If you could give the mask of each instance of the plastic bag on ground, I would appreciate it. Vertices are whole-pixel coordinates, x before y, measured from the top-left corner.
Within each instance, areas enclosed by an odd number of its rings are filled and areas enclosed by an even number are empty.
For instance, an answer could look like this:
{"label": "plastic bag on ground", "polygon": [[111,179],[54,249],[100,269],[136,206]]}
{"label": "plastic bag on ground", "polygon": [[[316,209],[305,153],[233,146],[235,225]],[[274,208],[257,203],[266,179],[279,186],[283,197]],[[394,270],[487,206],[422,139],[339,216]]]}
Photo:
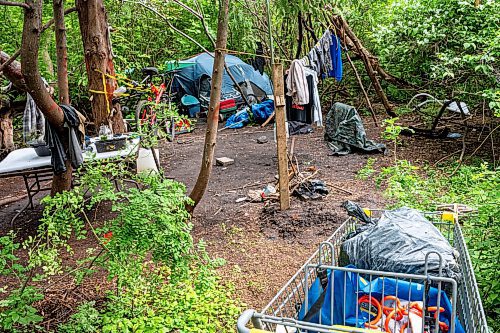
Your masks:
{"label": "plastic bag on ground", "polygon": [[[443,261],[443,276],[454,278],[460,277],[461,271],[456,259],[458,254],[435,226],[422,215],[419,211],[405,207],[399,209],[385,212],[377,223],[351,238],[344,241],[343,250],[347,253],[350,263],[362,269],[385,271],[423,275],[425,270],[425,257],[428,252],[437,252],[441,254]],[[434,275],[438,275],[439,267],[439,259],[437,255],[431,254],[428,259],[428,273]]]}
{"label": "plastic bag on ground", "polygon": [[250,122],[249,116],[247,111],[245,110],[240,111],[235,114],[231,116],[227,119],[225,127],[235,129],[244,127],[244,126]]}

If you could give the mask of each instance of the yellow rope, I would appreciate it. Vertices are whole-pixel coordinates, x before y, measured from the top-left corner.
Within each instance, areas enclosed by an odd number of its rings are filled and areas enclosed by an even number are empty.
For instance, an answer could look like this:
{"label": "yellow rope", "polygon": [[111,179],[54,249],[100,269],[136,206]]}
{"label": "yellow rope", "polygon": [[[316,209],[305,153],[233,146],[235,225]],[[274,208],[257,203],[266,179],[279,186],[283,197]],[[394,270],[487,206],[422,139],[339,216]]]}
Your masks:
{"label": "yellow rope", "polygon": [[108,116],[111,112],[109,102],[107,89],[106,84],[106,77],[104,73],[101,73],[102,80],[104,91],[106,103],[107,110]]}

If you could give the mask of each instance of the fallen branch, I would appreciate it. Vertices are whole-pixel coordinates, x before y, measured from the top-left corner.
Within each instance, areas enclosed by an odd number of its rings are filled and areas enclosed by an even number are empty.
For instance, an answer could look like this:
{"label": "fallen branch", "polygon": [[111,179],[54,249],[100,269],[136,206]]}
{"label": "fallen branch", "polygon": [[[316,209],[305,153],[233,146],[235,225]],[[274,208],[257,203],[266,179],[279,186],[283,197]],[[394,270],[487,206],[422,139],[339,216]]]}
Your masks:
{"label": "fallen branch", "polygon": [[268,118],[261,126],[261,127],[265,127],[274,117],[275,116],[275,112],[273,112]]}
{"label": "fallen branch", "polygon": [[491,135],[499,128],[500,128],[500,125],[499,125],[493,129],[485,138],[482,142],[474,151],[466,160],[468,160],[474,156],[477,152],[484,144]]}
{"label": "fallen branch", "polygon": [[343,188],[327,182],[326,184],[329,186],[341,191],[342,191],[350,195],[353,195],[353,193]]}
{"label": "fallen branch", "polygon": [[27,195],[27,193],[25,193],[20,195],[8,197],[1,200],[0,201],[0,206],[2,206],[10,204],[18,201],[25,198]]}

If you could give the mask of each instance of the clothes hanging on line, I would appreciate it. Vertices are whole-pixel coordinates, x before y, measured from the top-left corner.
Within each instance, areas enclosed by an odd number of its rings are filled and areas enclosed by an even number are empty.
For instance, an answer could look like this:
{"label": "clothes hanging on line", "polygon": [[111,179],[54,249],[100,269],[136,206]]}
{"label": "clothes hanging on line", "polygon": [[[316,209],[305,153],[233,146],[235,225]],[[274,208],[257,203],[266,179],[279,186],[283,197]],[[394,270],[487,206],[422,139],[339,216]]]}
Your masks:
{"label": "clothes hanging on line", "polygon": [[331,52],[330,47],[331,49],[332,39],[330,31],[327,29],[316,45],[315,48],[319,56],[321,64],[321,73],[328,73],[333,69]]}
{"label": "clothes hanging on line", "polygon": [[[307,74],[306,79],[306,88],[310,97],[308,103],[300,104],[294,102],[292,96],[285,96],[286,108],[286,115],[288,121],[295,121],[310,124],[312,124],[313,118],[312,114],[314,98],[313,83],[313,76]],[[285,81],[288,86],[288,76]]]}
{"label": "clothes hanging on line", "polygon": [[339,38],[336,36],[332,34],[331,37],[332,42],[330,46],[330,51],[332,62],[332,69],[329,73],[329,77],[334,77],[337,81],[341,81],[343,74],[342,54],[341,52],[342,46]]}
{"label": "clothes hanging on line", "polygon": [[315,48],[313,48],[308,54],[306,57],[309,59],[310,64],[310,68],[318,73],[318,76],[321,72],[321,66],[319,57],[317,52]]}
{"label": "clothes hanging on line", "polygon": [[312,107],[312,122],[316,124],[319,128],[323,126],[322,112],[318,86],[319,81],[317,73],[311,69],[305,67],[305,71],[308,76],[312,77],[312,96],[313,100]]}
{"label": "clothes hanging on line", "polygon": [[35,143],[42,143],[45,133],[45,118],[42,112],[38,108],[36,104],[31,95],[27,93],[26,103],[23,115],[23,141],[28,144]]}
{"label": "clothes hanging on line", "polygon": [[309,104],[309,91],[306,79],[305,68],[300,60],[293,60],[290,68],[288,71],[288,76],[286,80],[287,90],[287,96],[291,96],[293,103],[300,105]]}

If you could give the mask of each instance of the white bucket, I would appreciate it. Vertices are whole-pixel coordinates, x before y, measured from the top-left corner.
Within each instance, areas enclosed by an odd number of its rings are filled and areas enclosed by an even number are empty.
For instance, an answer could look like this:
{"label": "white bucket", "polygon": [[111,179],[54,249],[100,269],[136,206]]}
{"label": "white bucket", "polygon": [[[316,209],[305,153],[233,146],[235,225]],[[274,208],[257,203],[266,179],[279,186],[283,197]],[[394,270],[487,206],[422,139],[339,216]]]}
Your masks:
{"label": "white bucket", "polygon": [[[152,153],[151,149],[140,148],[139,151],[137,161],[137,173],[139,173],[143,171],[149,171],[158,172],[158,169],[155,163],[154,157]],[[156,157],[157,157],[158,161],[160,160],[159,155],[159,151],[158,149],[154,149]]]}

